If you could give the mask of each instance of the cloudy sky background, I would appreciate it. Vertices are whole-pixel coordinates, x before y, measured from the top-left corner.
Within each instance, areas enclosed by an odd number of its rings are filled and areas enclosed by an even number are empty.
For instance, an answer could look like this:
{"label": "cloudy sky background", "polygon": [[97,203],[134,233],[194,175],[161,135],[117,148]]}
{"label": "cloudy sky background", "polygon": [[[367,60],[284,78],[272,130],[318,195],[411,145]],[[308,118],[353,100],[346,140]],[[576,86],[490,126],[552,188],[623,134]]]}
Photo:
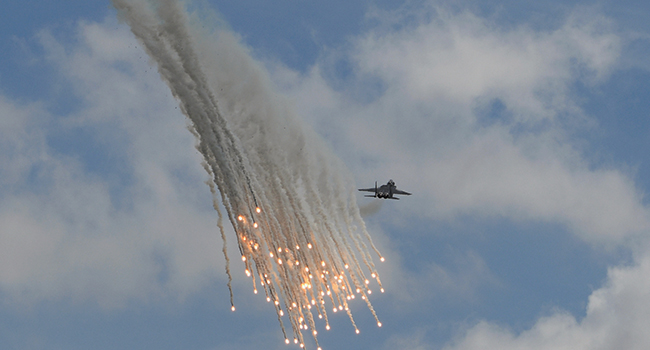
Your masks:
{"label": "cloudy sky background", "polygon": [[[387,258],[380,271],[387,293],[371,298],[384,326],[378,330],[364,304],[351,307],[362,334],[355,335],[347,317],[332,314],[332,331],[318,333],[323,349],[560,349],[646,349],[650,344],[650,244],[650,219],[646,194],[650,184],[650,102],[650,6],[642,2],[516,2],[338,1],[323,3],[208,0],[204,5],[218,11],[203,25],[223,28],[224,20],[268,74],[274,86],[347,165],[360,188],[391,179],[414,196],[384,203],[358,197],[372,236]],[[23,2],[11,0],[0,5],[0,186],[0,341],[6,349],[114,349],[118,348],[197,349],[286,349],[273,311],[260,296],[254,295],[239,263],[233,263],[236,313],[230,311],[216,214],[188,125],[148,57],[107,1]]]}

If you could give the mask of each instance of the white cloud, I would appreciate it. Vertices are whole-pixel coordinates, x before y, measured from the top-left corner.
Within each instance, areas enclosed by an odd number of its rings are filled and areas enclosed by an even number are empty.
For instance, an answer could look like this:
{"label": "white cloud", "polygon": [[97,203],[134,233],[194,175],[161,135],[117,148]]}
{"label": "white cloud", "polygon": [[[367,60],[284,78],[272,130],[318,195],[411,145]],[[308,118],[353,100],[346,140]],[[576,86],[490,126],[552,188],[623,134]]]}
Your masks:
{"label": "white cloud", "polygon": [[[44,31],[39,36],[50,63],[80,100],[78,109],[70,115],[54,116],[38,104],[27,106],[0,97],[0,165],[0,290],[8,303],[22,302],[29,304],[40,300],[70,298],[74,301],[91,301],[107,307],[119,306],[132,299],[145,300],[169,297],[182,297],[205,286],[215,277],[224,277],[219,234],[208,188],[203,182],[208,178],[200,165],[200,157],[193,147],[193,137],[185,128],[184,116],[175,110],[176,103],[141,49],[125,27],[110,20],[100,24],[80,24],[77,33],[79,42],[66,45]],[[58,151],[55,134],[62,131],[67,135],[93,135],[98,148],[107,153],[95,155],[77,150]],[[115,160],[120,169],[95,164]],[[94,146],[71,140],[71,144],[89,148]],[[100,173],[92,168],[109,168],[108,173]]]}
{"label": "white cloud", "polygon": [[[541,31],[525,27],[507,28],[468,13],[450,13],[430,8],[415,18],[426,18],[416,24],[381,28],[355,41],[348,55],[357,69],[343,89],[333,89],[322,72],[332,71],[325,61],[303,76],[276,67],[273,75],[280,86],[293,96],[296,104],[321,133],[334,136],[329,139],[364,184],[390,177],[415,194],[395,207],[397,217],[426,215],[439,220],[452,220],[462,214],[508,218],[514,221],[545,221],[565,224],[588,243],[631,247],[640,254],[631,267],[610,268],[606,284],[590,296],[586,316],[581,320],[561,310],[539,319],[531,329],[517,334],[505,326],[482,320],[447,345],[444,349],[644,349],[649,345],[650,295],[647,276],[650,271],[650,259],[645,246],[636,243],[646,240],[650,220],[640,192],[629,175],[622,170],[591,164],[582,151],[588,144],[575,136],[578,132],[598,129],[597,123],[584,113],[571,88],[577,83],[593,86],[606,82],[609,73],[617,68],[622,42],[607,19],[597,12],[582,8],[568,16],[559,28]],[[418,333],[404,336],[395,335],[385,344],[391,348],[433,349]],[[438,281],[448,272],[433,265],[426,280]],[[475,276],[488,269],[476,263],[466,276]],[[382,93],[368,97],[359,87]],[[466,286],[458,290],[471,290],[477,286]]]}
{"label": "white cloud", "polygon": [[[443,219],[454,219],[459,213],[506,217],[515,220],[540,220],[565,223],[589,242],[620,244],[650,227],[647,209],[642,205],[640,193],[628,175],[620,170],[595,167],[581,154],[584,141],[574,139],[575,132],[598,127],[582,110],[570,88],[577,82],[593,85],[603,81],[616,66],[621,49],[621,41],[606,18],[594,11],[580,11],[568,16],[560,27],[538,32],[524,26],[504,29],[497,24],[468,13],[451,13],[431,7],[420,11],[427,14],[413,17],[426,19],[396,30],[380,28],[354,41],[349,56],[357,70],[343,90],[333,90],[321,73],[332,69],[317,66],[304,77],[278,67],[274,76],[279,85],[291,95],[303,115],[309,116],[316,129],[327,136],[364,184],[392,177],[405,189],[416,193],[400,206],[405,212]],[[365,88],[383,91],[368,103],[354,99]]]}
{"label": "white cloud", "polygon": [[435,97],[459,103],[471,104],[476,97],[494,95],[504,99],[508,107],[518,112],[521,118],[543,117],[556,111],[544,111],[550,108],[562,106],[545,106],[540,98],[541,94],[551,94],[560,99],[566,92],[568,82],[576,79],[576,74],[603,77],[618,58],[620,47],[620,40],[612,31],[609,21],[601,15],[591,12],[570,15],[562,27],[549,31],[535,31],[524,26],[511,29],[501,29],[497,23],[492,23],[467,12],[455,14],[438,8],[429,8],[422,11],[431,14],[427,19],[394,32],[375,31],[358,41],[354,56],[362,73],[378,75],[394,89],[406,89],[405,93],[413,100],[430,100]]}
{"label": "white cloud", "polygon": [[[300,110],[323,131],[355,171],[358,179],[369,182],[391,177],[415,195],[400,203],[403,211],[447,220],[464,213],[507,217],[513,220],[545,220],[566,223],[588,241],[618,243],[648,228],[647,211],[633,182],[620,170],[591,167],[571,138],[572,127],[591,127],[570,94],[570,85],[577,81],[596,83],[615,67],[620,44],[605,20],[598,16],[570,16],[562,27],[540,33],[528,28],[503,29],[470,14],[445,14],[390,34],[378,31],[359,40],[351,57],[359,68],[352,86],[364,86],[378,79],[383,90],[378,99],[363,103],[352,100],[350,91],[334,91],[316,68],[305,77],[278,68],[275,78],[290,92]],[[9,302],[71,297],[80,300],[95,300],[106,306],[122,305],[128,299],[187,295],[223,271],[215,220],[198,154],[192,152],[192,137],[184,128],[181,113],[169,113],[177,105],[126,28],[110,23],[80,25],[80,43],[69,48],[45,33],[40,35],[53,63],[82,100],[82,110],[59,120],[39,106],[25,106],[0,97],[0,290]],[[592,294],[584,320],[562,312],[540,319],[532,329],[518,334],[488,322],[481,322],[446,348],[450,349],[503,348],[533,349],[542,348],[645,348],[648,315],[650,259],[642,258],[632,267],[610,268],[607,285]],[[132,201],[131,205],[115,204],[111,174],[89,174],[75,154],[61,154],[48,144],[48,125],[85,129],[99,136],[97,142],[123,161],[132,180],[124,187]],[[430,263],[421,280],[389,269],[384,283],[406,286],[395,295],[403,300],[418,298],[426,288],[438,288],[438,293],[470,294],[479,283],[492,282],[488,268],[479,256],[469,253],[460,256],[457,273]],[[484,113],[494,99],[502,102],[507,117],[486,121]],[[419,334],[402,348],[429,349]],[[408,340],[395,336],[389,343],[396,346]]]}
{"label": "white cloud", "polygon": [[635,266],[613,268],[609,270],[607,284],[602,288],[595,291],[589,298],[586,316],[580,321],[570,314],[559,311],[550,316],[541,318],[537,322],[530,330],[515,334],[508,329],[488,322],[482,322],[471,328],[458,340],[445,347],[446,350],[493,349],[592,349],[596,350],[615,349],[646,349],[650,343],[650,336],[647,331],[650,323],[650,283],[647,278],[650,271],[650,258],[646,256]]}

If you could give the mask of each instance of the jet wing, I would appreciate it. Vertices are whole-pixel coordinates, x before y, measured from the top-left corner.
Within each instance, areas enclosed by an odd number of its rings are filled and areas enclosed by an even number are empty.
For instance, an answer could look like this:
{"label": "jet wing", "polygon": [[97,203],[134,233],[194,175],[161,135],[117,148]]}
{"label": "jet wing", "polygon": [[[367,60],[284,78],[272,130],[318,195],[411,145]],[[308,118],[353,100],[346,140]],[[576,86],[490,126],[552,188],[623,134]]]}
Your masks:
{"label": "jet wing", "polygon": [[402,195],[411,195],[411,193],[410,193],[396,189],[395,188],[392,192],[395,196],[395,194]]}
{"label": "jet wing", "polygon": [[358,191],[374,192],[376,191],[376,188],[370,188],[366,189],[358,189]]}

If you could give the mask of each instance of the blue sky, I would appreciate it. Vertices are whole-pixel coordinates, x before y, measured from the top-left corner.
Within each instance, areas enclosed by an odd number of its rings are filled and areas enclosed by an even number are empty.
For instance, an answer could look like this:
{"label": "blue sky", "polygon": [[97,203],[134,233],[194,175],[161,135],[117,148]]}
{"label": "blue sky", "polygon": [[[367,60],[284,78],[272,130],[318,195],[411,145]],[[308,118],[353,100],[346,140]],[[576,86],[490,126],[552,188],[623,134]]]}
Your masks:
{"label": "blue sky", "polygon": [[[379,268],[387,293],[371,298],[384,327],[378,329],[364,304],[351,306],[362,334],[355,335],[347,317],[331,314],[332,331],[318,333],[322,349],[621,349],[646,349],[650,341],[645,331],[650,325],[650,214],[646,193],[650,187],[650,102],[650,21],[650,5],[643,2],[525,2],[346,1],[320,2],[208,1],[204,5],[217,11],[272,82],[271,86],[345,163],[359,188],[393,178],[411,197],[379,204],[357,195],[371,235],[388,260]],[[232,264],[237,312],[231,313],[217,222],[201,161],[177,104],[150,59],[108,2],[6,1],[0,5],[0,185],[0,340],[3,349],[235,349],[286,348],[272,308],[252,290],[239,261]],[[223,30],[209,14],[201,25]],[[233,230],[229,230],[230,252],[236,251]]]}

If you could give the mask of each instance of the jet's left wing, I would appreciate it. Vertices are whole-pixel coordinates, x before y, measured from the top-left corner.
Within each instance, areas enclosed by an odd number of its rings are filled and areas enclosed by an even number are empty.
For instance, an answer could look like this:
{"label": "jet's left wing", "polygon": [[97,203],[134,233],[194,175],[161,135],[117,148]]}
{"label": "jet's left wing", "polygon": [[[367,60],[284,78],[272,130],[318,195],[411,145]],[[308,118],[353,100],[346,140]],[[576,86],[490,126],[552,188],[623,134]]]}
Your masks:
{"label": "jet's left wing", "polygon": [[396,189],[395,188],[392,192],[393,194],[404,195],[411,195],[411,193],[410,193]]}

